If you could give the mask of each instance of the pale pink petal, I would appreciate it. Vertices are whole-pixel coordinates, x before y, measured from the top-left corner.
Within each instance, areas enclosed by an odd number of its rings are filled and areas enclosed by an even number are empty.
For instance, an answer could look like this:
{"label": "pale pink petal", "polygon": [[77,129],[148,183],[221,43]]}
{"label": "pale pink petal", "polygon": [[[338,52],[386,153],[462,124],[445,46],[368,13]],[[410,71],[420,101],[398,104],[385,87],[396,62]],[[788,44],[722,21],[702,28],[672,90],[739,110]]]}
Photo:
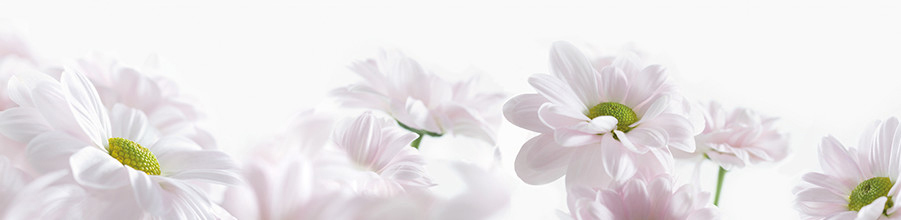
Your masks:
{"label": "pale pink petal", "polygon": [[823,169],[825,174],[829,175],[852,178],[858,181],[865,180],[857,163],[854,159],[851,158],[849,153],[838,140],[831,136],[828,136],[823,138],[819,148],[819,156],[820,164]]}
{"label": "pale pink petal", "polygon": [[540,94],[554,104],[562,106],[573,111],[582,112],[587,112],[588,108],[586,103],[583,103],[568,85],[567,85],[559,79],[550,75],[544,74],[536,74],[529,78],[529,82],[537,91]]}
{"label": "pale pink petal", "polygon": [[559,128],[553,131],[554,139],[560,146],[567,147],[577,147],[592,144],[596,144],[600,142],[602,136],[597,134],[591,133],[586,133],[575,129],[567,128]]}
{"label": "pale pink petal", "polygon": [[715,209],[711,208],[705,208],[703,209],[697,210],[693,212],[688,216],[687,220],[705,220],[716,219],[720,219],[719,212],[715,211]]}
{"label": "pale pink petal", "polygon": [[638,146],[642,146],[645,148],[665,148],[668,141],[668,136],[666,132],[661,129],[657,128],[649,127],[648,128],[642,127],[638,127],[640,128],[635,128],[628,132],[628,136],[634,145]]}
{"label": "pale pink petal", "polygon": [[857,183],[853,183],[849,181],[844,181],[837,178],[820,173],[814,172],[803,174],[802,179],[807,182],[824,188],[829,190],[833,193],[837,195],[849,195]]}
{"label": "pale pink petal", "polygon": [[529,184],[536,185],[545,184],[553,181],[563,176],[567,169],[567,166],[571,160],[572,154],[577,149],[558,146],[551,135],[543,134],[533,138],[526,142],[520,150],[516,157],[514,167],[517,174],[523,181]]}
{"label": "pale pink petal", "polygon": [[93,188],[106,190],[118,188],[128,184],[128,176],[127,169],[133,169],[124,165],[113,157],[98,149],[89,147],[83,148],[69,158],[69,163],[71,167],[73,177],[80,185]]}
{"label": "pale pink petal", "polygon": [[503,111],[504,115],[507,119],[509,121],[515,125],[529,130],[541,133],[545,133],[550,131],[550,128],[543,123],[539,118],[538,111],[542,104],[549,102],[549,101],[540,95],[536,94],[523,94],[512,98],[504,104]]}
{"label": "pale pink petal", "polygon": [[538,110],[538,115],[540,120],[548,127],[554,129],[562,127],[570,127],[576,124],[586,122],[591,120],[586,116],[570,109],[564,108],[560,106],[550,103],[544,103]]}
{"label": "pale pink petal", "polygon": [[604,68],[600,72],[601,76],[602,88],[602,102],[607,102],[626,103],[625,101],[629,99],[627,91],[628,91],[630,86],[623,71],[613,66],[609,66]]}
{"label": "pale pink petal", "polygon": [[647,152],[648,150],[649,149],[645,146],[637,146],[633,143],[631,141],[629,137],[626,133],[623,132],[618,130],[614,130],[614,134],[615,134],[618,140],[622,145],[624,147],[636,153],[638,153],[642,154]]}
{"label": "pale pink petal", "polygon": [[551,67],[555,76],[565,81],[582,103],[588,104],[591,103],[600,103],[601,99],[597,77],[597,74],[584,54],[583,54],[573,45],[567,42],[555,42],[552,47],[551,52]]}
{"label": "pale pink petal", "polygon": [[149,125],[147,118],[140,110],[134,109],[121,104],[115,104],[112,109],[109,116],[111,121],[114,121],[111,125],[111,137],[115,137],[124,138],[146,146],[150,140],[145,140],[145,136],[150,132]]}
{"label": "pale pink petal", "polygon": [[464,135],[482,140],[493,146],[495,142],[496,135],[495,130],[490,123],[471,109],[458,104],[450,104],[444,105],[445,114],[443,124],[450,125],[452,132],[456,135]]}

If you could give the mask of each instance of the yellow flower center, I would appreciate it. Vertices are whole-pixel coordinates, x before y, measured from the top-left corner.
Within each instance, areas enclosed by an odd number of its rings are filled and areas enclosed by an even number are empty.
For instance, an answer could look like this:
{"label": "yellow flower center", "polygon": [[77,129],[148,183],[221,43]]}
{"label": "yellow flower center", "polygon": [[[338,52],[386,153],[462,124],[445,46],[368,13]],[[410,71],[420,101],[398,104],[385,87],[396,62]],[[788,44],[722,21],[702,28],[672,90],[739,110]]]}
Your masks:
{"label": "yellow flower center", "polygon": [[888,198],[883,211],[885,215],[885,211],[893,206],[892,196],[887,196],[893,184],[889,177],[874,177],[860,183],[851,193],[849,199],[850,201],[848,206],[851,211],[858,211],[865,206],[868,205],[878,198],[885,196],[889,197]]}
{"label": "yellow flower center", "polygon": [[597,105],[589,109],[589,113],[586,115],[590,118],[593,119],[600,116],[611,116],[617,119],[618,121],[616,130],[619,130],[623,132],[627,132],[634,128],[628,126],[638,121],[639,119],[636,113],[630,108],[625,105],[619,103],[613,102],[605,102]]}
{"label": "yellow flower center", "polygon": [[158,161],[154,154],[146,148],[132,141],[122,138],[111,138],[108,140],[109,144],[108,151],[111,156],[123,164],[146,173],[149,175],[158,175],[161,173]]}

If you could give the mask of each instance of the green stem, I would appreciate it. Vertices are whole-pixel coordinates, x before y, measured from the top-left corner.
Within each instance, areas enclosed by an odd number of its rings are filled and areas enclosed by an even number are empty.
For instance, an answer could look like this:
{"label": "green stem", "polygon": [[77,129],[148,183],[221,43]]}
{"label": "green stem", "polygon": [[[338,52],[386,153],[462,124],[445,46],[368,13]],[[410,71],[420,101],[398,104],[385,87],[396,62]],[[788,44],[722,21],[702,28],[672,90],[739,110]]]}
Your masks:
{"label": "green stem", "polygon": [[714,200],[714,205],[718,206],[720,196],[724,178],[727,171],[722,167],[719,167],[718,178],[717,183],[716,192]]}
{"label": "green stem", "polygon": [[417,149],[418,149],[421,142],[424,136],[425,135],[419,134],[418,138],[416,138],[412,143],[411,141],[411,146]]}

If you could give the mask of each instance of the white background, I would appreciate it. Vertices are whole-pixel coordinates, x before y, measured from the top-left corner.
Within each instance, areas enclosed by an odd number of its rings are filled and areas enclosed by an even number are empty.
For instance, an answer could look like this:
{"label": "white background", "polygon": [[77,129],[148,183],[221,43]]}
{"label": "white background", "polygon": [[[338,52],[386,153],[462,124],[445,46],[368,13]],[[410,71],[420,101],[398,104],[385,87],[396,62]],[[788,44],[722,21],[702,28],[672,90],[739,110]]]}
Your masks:
{"label": "white background", "polygon": [[[96,51],[118,54],[127,64],[140,65],[149,54],[159,54],[180,72],[174,76],[185,93],[195,96],[209,113],[210,126],[224,149],[235,154],[246,152],[250,146],[283,128],[285,120],[298,112],[324,103],[327,91],[358,80],[344,67],[353,60],[375,55],[379,48],[397,48],[452,79],[463,78],[452,73],[479,71],[510,95],[535,92],[525,81],[531,74],[548,72],[548,53],[551,42],[559,40],[614,49],[630,44],[642,49],[669,67],[673,79],[689,97],[701,100],[715,99],[729,106],[745,106],[782,119],[782,128],[791,134],[791,155],[782,162],[751,167],[728,173],[721,203],[725,219],[796,219],[791,191],[804,172],[819,170],[816,149],[821,137],[832,134],[847,145],[853,145],[868,122],[901,114],[901,7],[893,3],[868,2],[842,3],[818,1],[792,2],[743,2],[728,4],[717,1],[686,3],[661,3],[549,4],[515,1],[484,3],[480,1],[456,1],[449,3],[394,2],[390,3],[273,3],[240,4],[217,1],[192,3],[173,2],[138,5],[109,2],[85,3],[30,1],[0,3],[0,18],[13,19],[26,29],[35,50],[49,57],[77,57]],[[560,181],[544,186],[528,186],[517,180],[512,171],[512,162],[522,143],[535,134],[504,122],[498,146],[515,195],[508,219],[553,219],[556,211],[566,209]],[[708,163],[701,178],[707,190],[715,183],[715,167]]]}

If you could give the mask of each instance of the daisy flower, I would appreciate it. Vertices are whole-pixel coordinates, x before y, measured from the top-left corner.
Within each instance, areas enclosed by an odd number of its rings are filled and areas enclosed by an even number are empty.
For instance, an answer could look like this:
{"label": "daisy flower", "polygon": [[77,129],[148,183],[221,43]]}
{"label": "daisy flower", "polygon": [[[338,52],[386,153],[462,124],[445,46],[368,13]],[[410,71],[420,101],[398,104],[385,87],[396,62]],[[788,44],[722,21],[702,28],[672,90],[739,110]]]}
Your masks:
{"label": "daisy flower", "polygon": [[705,116],[706,126],[702,133],[696,136],[697,151],[693,154],[674,154],[678,157],[691,157],[696,158],[705,156],[718,165],[727,170],[734,168],[740,168],[753,163],[779,161],[786,157],[788,152],[788,135],[777,130],[775,126],[776,118],[764,116],[746,108],[726,109],[716,102],[711,102],[705,106]]}
{"label": "daisy flower", "polygon": [[554,43],[551,53],[551,69],[554,75],[536,74],[529,79],[529,83],[537,90],[538,94],[522,94],[511,99],[504,105],[504,115],[513,124],[540,134],[523,145],[516,159],[515,166],[518,176],[528,184],[542,184],[550,182],[566,174],[569,182],[571,175],[592,175],[604,171],[603,163],[616,163],[606,159],[622,160],[612,156],[606,156],[603,151],[623,151],[618,148],[627,149],[630,153],[622,153],[617,155],[640,155],[651,152],[660,158],[659,164],[671,163],[672,157],[669,148],[687,152],[694,152],[694,124],[686,117],[685,106],[668,82],[663,68],[657,65],[646,65],[634,55],[627,54],[595,66],[574,45],[564,42]]}
{"label": "daisy flower", "polygon": [[633,178],[621,184],[617,184],[610,187],[597,189],[582,187],[573,188],[568,195],[574,198],[569,207],[572,217],[578,220],[617,220],[640,219],[679,219],[700,220],[719,219],[719,210],[710,203],[710,193],[700,191],[692,185],[677,186],[667,173],[647,180],[640,178]]}
{"label": "daisy flower", "polygon": [[504,95],[497,93],[485,93],[477,91],[478,80],[474,77],[468,81],[451,83],[426,70],[417,62],[399,53],[385,53],[377,59],[371,59],[354,63],[350,66],[351,70],[362,77],[365,81],[343,88],[335,89],[332,93],[342,106],[349,107],[381,110],[392,116],[401,126],[420,135],[414,144],[417,148],[422,136],[427,135],[435,137],[448,133],[452,133],[480,139],[494,145],[496,138],[496,132],[501,120],[497,110]]}
{"label": "daisy flower", "polygon": [[358,170],[358,174],[350,179],[349,185],[354,191],[369,195],[395,195],[403,192],[427,190],[432,184],[430,179],[425,173],[423,158],[416,149],[407,147],[418,136],[395,125],[392,121],[374,116],[371,112],[367,112],[351,121],[346,121],[343,126],[337,128],[333,136],[333,141],[339,150],[344,152],[350,161]]}
{"label": "daisy flower", "polygon": [[[4,111],[4,115],[16,122],[5,126],[14,126],[18,129],[3,128],[4,135],[29,140],[26,155],[32,167],[43,173],[67,169],[76,183],[98,200],[97,204],[87,204],[89,218],[114,219],[132,219],[145,217],[205,219],[223,217],[217,208],[194,183],[201,182],[220,184],[233,184],[239,182],[234,162],[223,152],[203,149],[188,138],[172,134],[163,135],[151,125],[143,111],[120,104],[114,104],[110,110],[101,101],[96,89],[85,76],[72,70],[65,70],[58,81],[43,74],[24,74],[14,77],[10,83],[10,96],[20,106]],[[105,211],[90,209],[93,207],[106,207]]]}
{"label": "daisy flower", "polygon": [[901,147],[897,146],[901,143],[901,138],[898,119],[893,117],[885,121],[875,124],[865,131],[860,140],[858,148],[846,148],[836,138],[829,136],[823,138],[819,150],[819,161],[823,172],[810,172],[802,175],[802,183],[793,191],[796,197],[795,206],[801,213],[803,219],[894,219],[899,217],[897,210],[899,206],[895,205],[894,199],[899,197],[899,169],[901,169]]}

